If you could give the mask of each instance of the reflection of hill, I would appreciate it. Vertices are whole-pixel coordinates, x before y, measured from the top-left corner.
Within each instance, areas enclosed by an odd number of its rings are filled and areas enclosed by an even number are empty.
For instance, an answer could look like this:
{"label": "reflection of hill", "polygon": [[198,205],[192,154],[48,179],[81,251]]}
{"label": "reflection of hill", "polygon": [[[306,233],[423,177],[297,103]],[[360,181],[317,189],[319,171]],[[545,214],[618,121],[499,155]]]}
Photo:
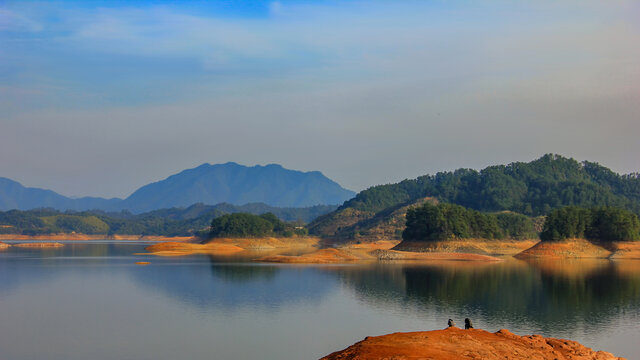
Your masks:
{"label": "reflection of hill", "polygon": [[279,269],[273,266],[249,265],[246,264],[242,265],[234,265],[230,264],[226,265],[211,266],[211,271],[214,276],[223,280],[226,282],[234,283],[243,282],[255,282],[272,281],[276,276]]}
{"label": "reflection of hill", "polygon": [[400,306],[435,310],[460,317],[473,316],[483,318],[485,323],[507,324],[514,321],[539,329],[582,321],[589,324],[596,324],[608,321],[622,309],[631,307],[640,308],[640,272],[631,271],[639,266],[631,267],[624,262],[586,263],[577,262],[543,267],[516,261],[471,266],[453,262],[448,264],[430,265],[407,264],[395,266],[382,266],[374,268],[341,268],[336,271],[345,283],[354,289],[363,301],[371,303],[395,303]]}
{"label": "reflection of hill", "polygon": [[278,267],[278,266],[249,263],[233,263],[211,262],[209,266],[183,264],[179,263],[163,266],[152,266],[132,269],[131,274],[138,282],[165,295],[173,296],[183,302],[205,308],[211,306],[223,307],[230,310],[240,309],[245,306],[258,307],[277,308],[293,302],[303,302],[312,303],[319,299],[337,284],[325,273],[313,268]]}
{"label": "reflection of hill", "polygon": [[104,271],[101,266],[94,266],[118,263],[124,261],[129,265],[132,260],[122,260],[119,255],[129,255],[136,249],[130,245],[123,245],[111,243],[96,243],[67,243],[63,247],[49,248],[25,248],[11,247],[0,252],[0,294],[11,291],[23,284],[31,283],[50,282],[54,278],[71,274],[80,271],[84,273]]}

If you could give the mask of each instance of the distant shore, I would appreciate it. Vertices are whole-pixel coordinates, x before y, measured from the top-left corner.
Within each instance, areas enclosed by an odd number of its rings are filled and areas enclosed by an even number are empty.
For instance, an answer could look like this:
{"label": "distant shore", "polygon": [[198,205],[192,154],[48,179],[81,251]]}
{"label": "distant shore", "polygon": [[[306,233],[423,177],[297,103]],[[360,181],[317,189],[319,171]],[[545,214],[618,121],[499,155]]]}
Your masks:
{"label": "distant shore", "polygon": [[98,235],[76,234],[53,234],[33,235],[11,234],[0,234],[0,241],[12,240],[25,241],[82,241],[105,240],[138,241],[160,242],[164,241],[181,242],[195,241],[197,238],[192,236],[186,237],[173,237],[149,235]]}
{"label": "distant shore", "polygon": [[[440,241],[411,242],[392,240],[382,240],[374,242],[352,243],[333,243],[319,237],[307,236],[298,237],[224,238],[215,239],[206,244],[199,244],[203,240],[194,236],[185,236],[175,237],[151,235],[92,235],[71,233],[73,234],[44,234],[40,235],[0,234],[0,241],[37,241],[44,242],[113,240],[158,243],[158,246],[150,247],[151,254],[178,256],[199,253],[217,254],[221,255],[251,251],[275,250],[272,253],[257,257],[254,261],[285,263],[345,263],[386,260],[454,260],[477,261],[495,261],[506,256],[521,259],[538,258],[563,259],[580,258],[621,259],[640,259],[640,241],[596,242],[580,239],[541,242],[535,239],[521,240],[456,239]],[[297,254],[286,253],[286,249],[297,250]],[[276,250],[280,250],[286,254],[280,254]]]}

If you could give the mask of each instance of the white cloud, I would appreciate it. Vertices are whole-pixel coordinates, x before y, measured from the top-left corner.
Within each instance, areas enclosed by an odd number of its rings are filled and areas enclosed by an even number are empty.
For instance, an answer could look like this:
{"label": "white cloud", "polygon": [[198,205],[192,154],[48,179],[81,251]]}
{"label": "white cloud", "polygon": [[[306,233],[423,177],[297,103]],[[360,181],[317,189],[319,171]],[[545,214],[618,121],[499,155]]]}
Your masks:
{"label": "white cloud", "polygon": [[273,16],[278,16],[283,14],[285,10],[284,5],[279,1],[273,1],[269,3],[269,13]]}
{"label": "white cloud", "polygon": [[0,31],[25,32],[38,32],[43,30],[43,26],[39,23],[27,17],[6,9],[0,8]]}
{"label": "white cloud", "polygon": [[[640,169],[640,143],[633,137],[639,133],[640,55],[640,29],[626,3],[594,3],[579,7],[572,3],[497,3],[449,7],[417,2],[319,5],[287,5],[264,18],[227,18],[191,13],[170,7],[97,9],[61,16],[65,29],[55,36],[56,58],[34,51],[38,58],[51,59],[42,66],[27,68],[49,82],[0,87],[0,93],[13,93],[10,103],[21,110],[4,118],[0,135],[0,169],[5,177],[13,172],[25,174],[23,178],[44,179],[41,174],[60,172],[54,188],[77,194],[105,194],[123,196],[135,186],[199,163],[233,161],[249,164],[277,162],[294,169],[320,170],[352,189],[458,167],[479,167],[495,163],[531,159],[549,151],[601,162],[623,172]],[[73,74],[89,74],[97,82],[95,94],[57,74],[56,62],[76,64]],[[134,85],[140,88],[140,102],[94,107],[85,104],[87,98],[116,97]],[[109,56],[119,73],[109,73],[116,78],[101,79],[87,63],[100,55]],[[157,91],[155,79],[162,78],[167,95],[162,105],[144,101],[144,92]],[[55,109],[35,110],[25,99],[40,96],[54,97]],[[201,65],[194,73],[184,77],[185,59]],[[149,66],[130,65],[141,55]],[[102,179],[105,173],[126,175]]]}

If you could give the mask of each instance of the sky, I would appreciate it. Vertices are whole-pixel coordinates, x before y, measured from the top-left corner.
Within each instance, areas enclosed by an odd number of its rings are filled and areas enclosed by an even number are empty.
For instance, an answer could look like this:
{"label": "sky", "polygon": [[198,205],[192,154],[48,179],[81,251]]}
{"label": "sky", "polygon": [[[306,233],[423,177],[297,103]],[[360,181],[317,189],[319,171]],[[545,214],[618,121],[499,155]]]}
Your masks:
{"label": "sky", "polygon": [[47,188],[69,196],[126,197],[138,187],[203,163],[237,162],[246,165],[277,163],[291,169],[320,172],[355,192],[376,185],[463,167],[479,169],[489,165],[532,160],[548,152],[598,162],[620,173],[640,172],[640,2],[636,1],[374,1],[0,1],[0,175],[33,187]]}

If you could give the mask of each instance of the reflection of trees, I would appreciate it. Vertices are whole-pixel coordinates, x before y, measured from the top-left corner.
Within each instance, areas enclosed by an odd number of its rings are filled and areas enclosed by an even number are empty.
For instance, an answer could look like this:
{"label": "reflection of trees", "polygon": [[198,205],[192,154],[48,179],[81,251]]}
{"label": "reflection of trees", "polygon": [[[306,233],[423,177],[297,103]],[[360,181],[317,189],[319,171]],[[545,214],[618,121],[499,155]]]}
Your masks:
{"label": "reflection of trees", "polygon": [[201,256],[198,263],[173,263],[167,266],[156,263],[152,266],[132,269],[131,274],[138,282],[163,294],[176,298],[185,303],[204,308],[213,306],[222,307],[230,311],[240,309],[244,306],[278,308],[292,302],[318,302],[336,283],[325,273],[310,267],[284,267],[276,265],[267,265],[247,262],[243,263],[218,262],[209,257],[209,261],[203,262]]}
{"label": "reflection of trees", "polygon": [[275,266],[248,263],[240,264],[231,264],[217,263],[213,261],[211,263],[211,271],[214,276],[222,279],[228,282],[240,282],[263,281],[270,281],[277,275],[279,268]]}
{"label": "reflection of trees", "polygon": [[27,248],[11,247],[0,252],[0,294],[9,292],[23,284],[45,282],[50,282],[55,278],[75,273],[81,271],[86,273],[103,271],[100,267],[84,265],[92,265],[113,263],[124,261],[131,264],[131,260],[122,260],[117,256],[124,255],[131,255],[133,251],[130,245],[125,246],[105,243],[65,243],[64,247],[48,248]]}
{"label": "reflection of trees", "polygon": [[403,307],[430,308],[450,314],[472,314],[497,323],[508,323],[515,319],[542,329],[553,326],[581,321],[591,324],[606,322],[623,308],[640,308],[640,270],[628,269],[620,272],[620,266],[629,266],[605,260],[599,263],[584,267],[584,263],[566,263],[560,266],[552,266],[514,261],[495,264],[469,265],[461,262],[435,265],[417,265],[413,264],[380,266],[369,268],[341,268],[338,272],[343,281],[353,288],[363,300],[372,303],[391,302]]}

